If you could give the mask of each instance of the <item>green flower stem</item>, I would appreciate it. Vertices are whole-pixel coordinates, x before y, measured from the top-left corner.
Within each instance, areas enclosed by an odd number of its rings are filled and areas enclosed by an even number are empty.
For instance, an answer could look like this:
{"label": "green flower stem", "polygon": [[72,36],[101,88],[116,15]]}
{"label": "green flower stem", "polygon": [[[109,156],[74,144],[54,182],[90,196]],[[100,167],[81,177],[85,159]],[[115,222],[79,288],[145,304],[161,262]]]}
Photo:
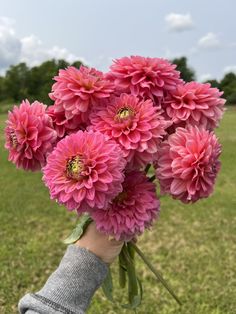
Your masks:
{"label": "green flower stem", "polygon": [[123,257],[123,253],[121,250],[121,253],[119,255],[119,283],[121,288],[125,288],[126,282],[126,272],[127,272],[126,268],[125,264],[126,266],[124,255]]}
{"label": "green flower stem", "polygon": [[147,164],[146,169],[145,167],[145,171],[147,174],[151,166],[151,164]]}
{"label": "green flower stem", "polygon": [[146,264],[156,277],[163,285],[176,301],[179,305],[182,305],[181,301],[179,299],[173,291],[171,287],[169,285],[164,279],[160,273],[156,271],[156,270],[153,266],[146,258],[142,252],[136,245],[135,243],[131,242],[130,243],[130,244],[141,258],[144,262]]}
{"label": "green flower stem", "polygon": [[135,296],[138,296],[138,284],[136,275],[135,268],[134,264],[129,254],[126,243],[125,245],[124,243],[123,249],[122,249],[126,263],[127,272],[128,278],[128,289],[129,303],[132,304]]}
{"label": "green flower stem", "polygon": [[156,178],[156,176],[154,175],[148,179],[149,182],[153,182]]}
{"label": "green flower stem", "polygon": [[122,266],[120,264],[119,269],[119,283],[121,288],[125,288],[126,284],[126,272]]}
{"label": "green flower stem", "polygon": [[132,248],[132,244],[131,246],[129,241],[127,244],[127,248],[129,255],[133,262],[134,264],[135,251],[133,247]]}
{"label": "green flower stem", "polygon": [[102,288],[104,293],[108,300],[111,300],[109,301],[114,302],[113,297],[113,287],[112,276],[110,268],[108,268],[108,272],[107,276],[104,281],[102,285]]}

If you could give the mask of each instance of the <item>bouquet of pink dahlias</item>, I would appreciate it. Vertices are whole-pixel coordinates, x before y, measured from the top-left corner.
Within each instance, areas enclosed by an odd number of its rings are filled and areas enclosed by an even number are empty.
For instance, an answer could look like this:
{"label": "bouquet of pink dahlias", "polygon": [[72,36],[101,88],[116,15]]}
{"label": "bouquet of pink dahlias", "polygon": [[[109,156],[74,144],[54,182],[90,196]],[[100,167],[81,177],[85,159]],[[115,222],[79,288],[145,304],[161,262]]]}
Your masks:
{"label": "bouquet of pink dahlias", "polygon": [[[31,104],[26,100],[18,107],[14,107],[8,118],[5,131],[6,139],[6,147],[9,151],[9,158],[17,167],[27,170],[42,170],[44,183],[48,187],[51,198],[62,204],[70,211],[76,211],[81,218],[72,235],[64,241],[71,244],[79,239],[91,221],[95,221],[97,229],[111,237],[125,242],[119,257],[120,284],[123,288],[128,278],[128,304],[124,307],[134,309],[140,304],[142,297],[142,285],[135,273],[134,252],[138,254],[179,304],[179,299],[160,274],[154,268],[136,245],[136,238],[150,227],[157,218],[160,210],[160,202],[156,190],[159,183],[161,194],[166,193],[185,203],[195,202],[202,198],[206,198],[212,193],[220,165],[219,157],[221,152],[221,147],[213,131],[223,116],[225,100],[221,97],[223,93],[207,84],[194,82],[186,83],[181,80],[175,65],[164,59],[133,56],[115,60],[107,74],[82,66],[78,69],[71,67],[60,70],[58,76],[54,77],[55,82],[49,95],[55,104],[49,107],[36,101]],[[112,282],[110,273],[102,286],[107,298],[112,299]]]}

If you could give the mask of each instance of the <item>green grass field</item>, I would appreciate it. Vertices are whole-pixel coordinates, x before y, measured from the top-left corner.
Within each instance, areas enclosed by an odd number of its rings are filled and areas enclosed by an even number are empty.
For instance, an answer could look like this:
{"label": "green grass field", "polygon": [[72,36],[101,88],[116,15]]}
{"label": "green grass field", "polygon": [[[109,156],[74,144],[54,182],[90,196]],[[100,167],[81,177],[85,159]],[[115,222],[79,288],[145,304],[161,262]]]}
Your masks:
{"label": "green grass field", "polygon": [[[167,197],[162,199],[162,210],[159,220],[153,228],[140,238],[139,246],[157,268],[171,284],[184,305],[180,308],[137,257],[137,268],[144,285],[144,300],[137,313],[153,314],[236,314],[236,308],[236,133],[236,108],[227,110],[220,128],[217,133],[223,146],[222,167],[213,196],[194,205],[184,205]],[[64,208],[49,200],[47,189],[43,186],[40,173],[28,173],[18,170],[7,161],[7,153],[3,147],[4,143],[3,129],[6,115],[0,115],[0,124],[1,128],[0,137],[0,164],[1,173],[0,181],[0,314],[6,314],[17,313],[17,303],[20,297],[29,291],[37,291],[43,284],[48,276],[57,266],[66,248],[62,241],[70,232],[76,221],[76,216],[67,212]],[[118,306],[119,301],[125,303],[126,292],[119,289],[116,275],[114,281],[115,288],[114,295],[117,303],[113,304],[107,301],[100,290],[96,293],[88,313],[95,314],[130,313]],[[116,263],[112,267],[116,272]]]}

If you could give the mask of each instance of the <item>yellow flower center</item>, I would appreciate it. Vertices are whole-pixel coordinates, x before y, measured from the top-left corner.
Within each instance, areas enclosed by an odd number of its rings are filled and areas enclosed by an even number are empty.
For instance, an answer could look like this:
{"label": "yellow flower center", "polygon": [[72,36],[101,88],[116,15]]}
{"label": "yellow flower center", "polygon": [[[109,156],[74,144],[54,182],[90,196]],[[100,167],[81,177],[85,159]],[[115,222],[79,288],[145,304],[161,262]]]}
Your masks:
{"label": "yellow flower center", "polygon": [[10,142],[13,148],[16,148],[18,144],[17,138],[13,130],[12,132],[11,130],[10,135]]}
{"label": "yellow flower center", "polygon": [[91,90],[93,86],[93,82],[88,82],[84,84],[84,88],[87,90]]}
{"label": "yellow flower center", "polygon": [[129,118],[129,117],[134,115],[134,111],[131,108],[127,107],[122,107],[124,108],[120,108],[118,111],[116,116],[121,120],[123,120]]}
{"label": "yellow flower center", "polygon": [[115,197],[114,202],[117,203],[121,203],[126,199],[128,195],[127,192],[124,191],[120,193]]}
{"label": "yellow flower center", "polygon": [[71,157],[67,162],[66,167],[66,174],[68,178],[71,178],[76,180],[80,180],[81,178],[81,172],[83,171],[84,167],[83,163],[80,157],[78,156],[73,156],[75,157]]}

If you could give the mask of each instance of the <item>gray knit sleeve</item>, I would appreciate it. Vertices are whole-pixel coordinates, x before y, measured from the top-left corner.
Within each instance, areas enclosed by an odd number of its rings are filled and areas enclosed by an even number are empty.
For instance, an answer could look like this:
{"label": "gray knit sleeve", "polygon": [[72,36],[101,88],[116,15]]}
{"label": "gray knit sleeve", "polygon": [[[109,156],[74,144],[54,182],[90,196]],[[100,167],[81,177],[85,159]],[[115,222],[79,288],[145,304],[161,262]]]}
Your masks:
{"label": "gray knit sleeve", "polygon": [[49,313],[52,314],[56,313],[75,314],[83,314],[87,308],[93,295],[106,277],[108,270],[108,266],[100,259],[92,253],[85,249],[75,245],[70,245],[67,250],[59,266],[54,273],[51,274],[43,288],[36,293],[30,293],[25,295],[20,301],[18,307],[21,314]]}

